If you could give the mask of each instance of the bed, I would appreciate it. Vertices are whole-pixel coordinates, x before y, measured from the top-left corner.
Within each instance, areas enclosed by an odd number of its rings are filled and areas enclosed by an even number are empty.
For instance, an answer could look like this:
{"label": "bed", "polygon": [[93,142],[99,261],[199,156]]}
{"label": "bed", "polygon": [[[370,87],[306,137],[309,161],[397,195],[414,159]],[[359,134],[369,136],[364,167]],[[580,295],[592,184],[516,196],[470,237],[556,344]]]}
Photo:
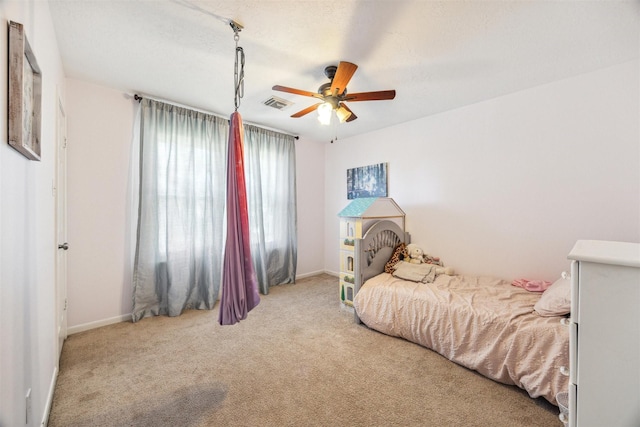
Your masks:
{"label": "bed", "polygon": [[569,367],[569,329],[561,316],[542,317],[533,308],[541,295],[512,285],[508,282],[497,278],[439,274],[430,284],[401,279],[383,270],[398,243],[408,243],[408,235],[393,222],[383,219],[371,226],[364,236],[355,242],[355,261],[356,269],[354,307],[356,322],[385,334],[403,338],[435,351],[452,361],[501,383],[515,385],[525,390],[534,398],[542,397],[556,406],[556,393],[567,391],[570,382],[565,370]]}

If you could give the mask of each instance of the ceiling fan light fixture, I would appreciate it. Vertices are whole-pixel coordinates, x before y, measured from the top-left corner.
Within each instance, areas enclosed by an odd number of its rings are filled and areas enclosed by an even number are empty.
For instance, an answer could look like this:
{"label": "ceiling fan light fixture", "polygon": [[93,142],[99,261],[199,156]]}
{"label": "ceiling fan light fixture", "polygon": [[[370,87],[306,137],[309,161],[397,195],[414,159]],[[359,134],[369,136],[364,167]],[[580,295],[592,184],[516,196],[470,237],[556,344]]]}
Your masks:
{"label": "ceiling fan light fixture", "polygon": [[318,118],[319,122],[323,125],[330,125],[331,121],[331,116],[333,109],[333,108],[332,104],[328,102],[325,102],[320,105],[319,105],[317,109],[318,113]]}
{"label": "ceiling fan light fixture", "polygon": [[340,106],[340,107],[336,109],[336,114],[340,122],[340,123],[344,123],[350,117],[352,113],[342,106]]}

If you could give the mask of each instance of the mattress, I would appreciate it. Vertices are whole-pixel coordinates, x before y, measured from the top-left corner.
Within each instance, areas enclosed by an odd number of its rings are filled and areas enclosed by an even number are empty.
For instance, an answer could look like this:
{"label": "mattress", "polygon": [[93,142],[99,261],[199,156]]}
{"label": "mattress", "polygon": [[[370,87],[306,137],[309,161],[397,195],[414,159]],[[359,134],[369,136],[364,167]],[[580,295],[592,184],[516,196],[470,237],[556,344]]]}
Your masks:
{"label": "mattress", "polygon": [[369,327],[385,334],[403,338],[433,350],[452,361],[501,383],[515,385],[527,391],[532,398],[543,397],[556,406],[556,393],[568,390],[569,378],[561,373],[561,367],[569,367],[569,328],[561,322],[562,317],[542,317],[532,309],[541,295],[511,285],[508,281],[487,277],[438,275],[432,284],[402,280],[384,272],[366,281],[355,296],[354,306],[358,316]]}

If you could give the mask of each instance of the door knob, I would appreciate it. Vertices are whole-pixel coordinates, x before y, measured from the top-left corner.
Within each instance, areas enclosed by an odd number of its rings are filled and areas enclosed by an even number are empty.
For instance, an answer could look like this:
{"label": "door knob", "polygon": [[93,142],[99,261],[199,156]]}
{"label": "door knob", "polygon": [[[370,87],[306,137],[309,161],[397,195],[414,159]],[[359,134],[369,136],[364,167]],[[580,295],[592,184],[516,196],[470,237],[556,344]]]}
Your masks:
{"label": "door knob", "polygon": [[66,242],[62,244],[60,244],[58,245],[58,249],[68,250],[69,248],[69,246],[67,242]]}

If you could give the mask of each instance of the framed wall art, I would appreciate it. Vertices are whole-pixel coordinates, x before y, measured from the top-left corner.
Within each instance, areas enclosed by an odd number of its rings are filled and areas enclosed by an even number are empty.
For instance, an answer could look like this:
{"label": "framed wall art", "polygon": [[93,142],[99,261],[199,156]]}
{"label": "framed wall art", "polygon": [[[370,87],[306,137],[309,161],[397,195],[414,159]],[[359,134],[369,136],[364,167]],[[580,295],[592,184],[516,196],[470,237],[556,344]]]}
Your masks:
{"label": "framed wall art", "polygon": [[23,155],[29,159],[39,161],[41,154],[41,113],[42,75],[33,52],[24,33],[24,28],[22,24],[11,21],[9,25],[9,37],[8,114],[8,134],[9,144]]}
{"label": "framed wall art", "polygon": [[387,197],[387,163],[380,163],[372,165],[349,169],[347,171],[347,196],[349,200],[353,199],[369,197]]}

